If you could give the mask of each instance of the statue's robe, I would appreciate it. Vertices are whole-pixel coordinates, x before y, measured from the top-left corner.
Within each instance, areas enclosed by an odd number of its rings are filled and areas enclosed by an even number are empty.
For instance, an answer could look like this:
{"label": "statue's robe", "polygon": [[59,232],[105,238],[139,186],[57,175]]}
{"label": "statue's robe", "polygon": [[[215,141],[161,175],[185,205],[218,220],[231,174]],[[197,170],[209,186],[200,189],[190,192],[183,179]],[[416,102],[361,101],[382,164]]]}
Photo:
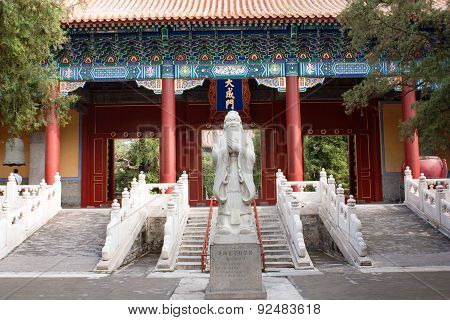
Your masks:
{"label": "statue's robe", "polygon": [[213,162],[216,169],[216,174],[213,189],[213,193],[219,203],[219,215],[231,215],[231,224],[237,225],[240,224],[240,215],[251,214],[250,204],[255,197],[255,186],[253,180],[253,168],[255,160],[254,146],[252,140],[242,130],[240,144],[241,150],[238,154],[229,150],[227,143],[225,134],[219,137],[218,143],[215,144],[212,151]]}

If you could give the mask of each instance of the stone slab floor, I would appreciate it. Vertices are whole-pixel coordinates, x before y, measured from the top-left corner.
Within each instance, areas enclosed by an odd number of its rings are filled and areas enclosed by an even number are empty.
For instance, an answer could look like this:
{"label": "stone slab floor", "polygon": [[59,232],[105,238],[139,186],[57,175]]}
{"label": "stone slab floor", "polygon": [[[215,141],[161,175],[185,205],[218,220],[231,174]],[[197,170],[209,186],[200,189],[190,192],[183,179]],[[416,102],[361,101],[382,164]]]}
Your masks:
{"label": "stone slab floor", "polygon": [[[59,214],[28,240],[0,262],[0,299],[203,299],[209,275],[198,272],[180,271],[169,273],[159,273],[154,270],[158,258],[158,254],[149,254],[110,274],[99,274],[91,271],[99,260],[109,216],[108,212],[103,210],[89,210],[83,214],[68,210]],[[294,300],[307,299],[450,299],[450,241],[414,214],[402,206],[390,205],[366,205],[358,207],[358,214],[362,222],[364,236],[369,247],[369,253],[374,262],[374,267],[358,269],[320,251],[309,251],[316,268],[312,270],[283,271],[264,274],[263,280],[270,299]]]}
{"label": "stone slab floor", "polygon": [[88,272],[93,270],[101,257],[101,251],[105,241],[106,235],[106,227],[110,220],[110,210],[106,209],[68,209],[63,210],[16,248],[6,257],[0,261],[0,272]]}
{"label": "stone slab floor", "polygon": [[368,254],[373,261],[374,267],[414,267],[437,266],[446,266],[450,267],[450,240],[413,212],[403,205],[385,204],[371,204],[366,205],[357,205],[357,215],[361,221],[362,225],[362,233],[368,247]]}

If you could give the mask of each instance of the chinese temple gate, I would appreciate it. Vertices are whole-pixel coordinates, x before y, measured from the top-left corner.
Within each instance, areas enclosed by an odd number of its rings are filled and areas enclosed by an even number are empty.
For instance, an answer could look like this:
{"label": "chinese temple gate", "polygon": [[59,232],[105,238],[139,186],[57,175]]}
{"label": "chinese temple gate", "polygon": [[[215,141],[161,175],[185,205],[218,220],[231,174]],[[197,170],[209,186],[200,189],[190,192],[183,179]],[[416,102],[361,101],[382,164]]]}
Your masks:
{"label": "chinese temple gate", "polygon": [[[59,94],[77,93],[82,97],[76,108],[80,114],[80,150],[81,206],[97,206],[110,203],[112,194],[109,188],[113,173],[110,159],[114,139],[127,138],[156,137],[160,139],[160,182],[175,182],[182,169],[189,172],[191,204],[201,203],[206,199],[202,189],[201,148],[201,130],[220,128],[225,112],[233,108],[239,111],[247,127],[259,129],[261,133],[261,186],[260,201],[273,203],[275,199],[275,173],[280,167],[290,181],[303,179],[302,138],[306,135],[346,135],[349,141],[350,183],[359,201],[383,201],[382,181],[382,158],[380,110],[381,101],[372,101],[366,112],[346,115],[340,95],[373,71],[391,77],[396,75],[396,63],[386,59],[372,65],[366,61],[363,48],[358,52],[347,51],[348,38],[340,30],[335,17],[346,6],[346,1],[319,0],[306,2],[300,0],[278,1],[214,1],[189,0],[177,1],[128,1],[124,2],[88,0],[84,6],[76,7],[70,18],[62,23],[71,39],[58,54],[60,85]],[[50,183],[59,166],[60,143],[57,119],[47,129],[46,177]],[[405,158],[414,175],[418,175],[418,146],[416,138],[414,142],[405,141]],[[411,95],[402,100],[404,115],[409,116],[415,97]]]}

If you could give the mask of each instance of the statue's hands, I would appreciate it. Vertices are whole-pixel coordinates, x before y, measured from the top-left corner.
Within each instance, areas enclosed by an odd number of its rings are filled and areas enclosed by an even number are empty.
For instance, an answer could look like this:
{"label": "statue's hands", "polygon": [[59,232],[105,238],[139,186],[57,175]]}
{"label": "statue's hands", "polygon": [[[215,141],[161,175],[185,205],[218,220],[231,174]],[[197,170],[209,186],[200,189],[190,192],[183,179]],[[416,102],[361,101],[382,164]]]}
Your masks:
{"label": "statue's hands", "polygon": [[235,152],[239,153],[241,149],[240,144],[235,140],[233,140],[229,138],[227,138],[227,142],[228,148]]}

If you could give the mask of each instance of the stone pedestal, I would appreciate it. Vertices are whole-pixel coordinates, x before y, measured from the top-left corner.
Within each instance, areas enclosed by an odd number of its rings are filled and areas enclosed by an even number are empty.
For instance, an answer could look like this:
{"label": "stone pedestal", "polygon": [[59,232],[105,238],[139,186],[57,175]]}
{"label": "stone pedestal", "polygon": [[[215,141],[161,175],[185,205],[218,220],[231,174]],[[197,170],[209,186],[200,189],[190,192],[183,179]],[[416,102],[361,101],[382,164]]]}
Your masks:
{"label": "stone pedestal", "polygon": [[214,237],[213,242],[210,246],[210,280],[206,291],[205,300],[220,300],[225,299],[229,300],[246,299],[266,299],[267,295],[262,284],[262,268],[260,247],[255,236],[249,235],[241,236],[240,242],[236,243],[230,243],[233,239],[229,239],[225,236],[218,236]]}

